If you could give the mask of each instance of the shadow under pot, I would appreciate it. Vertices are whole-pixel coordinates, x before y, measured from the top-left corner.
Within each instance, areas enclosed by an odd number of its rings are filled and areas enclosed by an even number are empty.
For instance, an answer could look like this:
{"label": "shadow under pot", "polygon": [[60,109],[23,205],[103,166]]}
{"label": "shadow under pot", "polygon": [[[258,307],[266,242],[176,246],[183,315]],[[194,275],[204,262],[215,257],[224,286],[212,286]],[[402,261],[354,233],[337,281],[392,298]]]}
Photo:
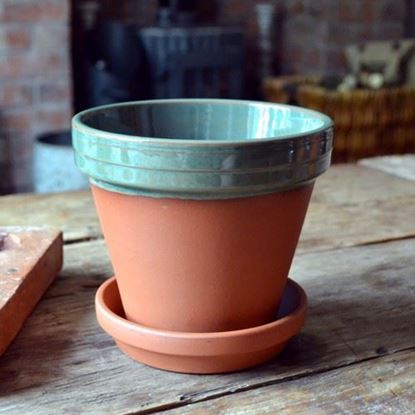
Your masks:
{"label": "shadow under pot", "polygon": [[73,118],[73,141],[78,167],[90,177],[94,199],[114,269],[123,309],[128,320],[149,328],[186,333],[206,333],[231,331],[263,325],[274,320],[286,284],[289,271],[309,202],[315,179],[329,167],[333,134],[331,119],[317,112],[289,106],[247,101],[190,99],[149,101],[112,105],[84,111]]}

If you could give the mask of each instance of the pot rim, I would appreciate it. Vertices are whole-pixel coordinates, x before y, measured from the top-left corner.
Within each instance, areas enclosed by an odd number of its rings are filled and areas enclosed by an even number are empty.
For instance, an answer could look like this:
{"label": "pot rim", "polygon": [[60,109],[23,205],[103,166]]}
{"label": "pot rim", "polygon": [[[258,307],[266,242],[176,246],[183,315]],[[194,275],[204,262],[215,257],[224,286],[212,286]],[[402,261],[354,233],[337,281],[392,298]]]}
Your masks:
{"label": "pot rim", "polygon": [[[107,105],[84,111],[73,117],[72,132],[76,163],[82,172],[89,176],[91,183],[106,190],[123,194],[145,196],[159,198],[172,198],[206,200],[213,199],[227,199],[254,196],[289,190],[311,183],[329,168],[333,142],[333,122],[329,117],[316,111],[302,108],[256,101],[209,99],[169,99],[131,102]],[[152,105],[173,105],[192,104],[209,105],[213,103],[231,107],[240,104],[247,114],[250,108],[277,108],[284,116],[284,110],[294,108],[297,114],[310,114],[309,118],[322,120],[318,127],[305,132],[260,139],[228,140],[204,140],[145,137],[116,133],[87,126],[83,121],[83,117],[107,109]],[[260,118],[262,123],[268,123],[268,117]],[[104,127],[111,130],[111,125]]]}
{"label": "pot rim", "polygon": [[[181,99],[162,99],[134,101],[103,105],[84,110],[75,115],[72,120],[73,128],[85,133],[97,136],[104,136],[108,139],[120,140],[124,142],[143,143],[149,143],[168,146],[173,144],[188,147],[218,147],[253,146],[256,144],[278,141],[278,143],[283,143],[295,139],[321,133],[333,127],[334,123],[330,117],[318,111],[310,109],[292,105],[251,100],[223,99],[197,98],[185,98]],[[94,113],[105,110],[123,107],[145,106],[150,104],[152,105],[175,104],[237,104],[250,106],[280,109],[282,108],[291,109],[303,114],[309,114],[311,117],[322,120],[323,126],[299,133],[294,133],[278,136],[259,138],[248,137],[241,140],[217,140],[164,138],[116,133],[91,127],[84,123],[83,118]]]}

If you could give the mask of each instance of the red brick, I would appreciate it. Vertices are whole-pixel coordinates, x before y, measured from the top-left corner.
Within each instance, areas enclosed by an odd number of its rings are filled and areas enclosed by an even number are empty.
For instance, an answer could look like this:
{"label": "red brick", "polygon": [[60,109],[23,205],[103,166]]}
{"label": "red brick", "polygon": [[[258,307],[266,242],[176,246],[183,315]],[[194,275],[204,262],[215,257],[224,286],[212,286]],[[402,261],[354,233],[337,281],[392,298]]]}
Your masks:
{"label": "red brick", "polygon": [[33,183],[32,175],[33,167],[32,158],[27,159],[15,160],[5,162],[1,164],[2,174],[0,184],[0,194],[6,194],[16,192],[21,192],[32,191]]}
{"label": "red brick", "polygon": [[306,6],[304,0],[295,0],[293,1],[287,2],[286,6],[287,8],[288,13],[295,15],[303,14],[305,12],[306,8]]}
{"label": "red brick", "polygon": [[341,75],[347,73],[347,67],[346,58],[344,53],[342,49],[326,51],[326,60],[325,73],[333,75]]}
{"label": "red brick", "polygon": [[69,8],[70,0],[1,0],[0,8],[0,161],[4,177],[0,184],[0,193],[4,193],[6,185],[11,190],[31,190],[31,163],[33,138],[37,133],[69,127],[71,98],[69,47]]}
{"label": "red brick", "polygon": [[7,82],[0,86],[0,106],[11,107],[22,105],[24,106],[32,104],[33,99],[33,88],[30,83],[12,82]]}
{"label": "red brick", "polygon": [[329,24],[328,39],[329,44],[342,50],[346,46],[352,44],[361,42],[360,34],[360,30],[362,26],[366,27],[368,26],[358,22],[350,22],[346,23],[342,22],[338,22]]}
{"label": "red brick", "polygon": [[355,36],[353,43],[364,43],[370,41],[378,40],[378,36],[374,33],[374,30],[375,24],[370,24],[370,25],[362,23],[358,25],[357,26]]}
{"label": "red brick", "polygon": [[308,75],[314,75],[317,73],[322,73],[320,72],[322,71],[317,68],[311,66],[307,63],[305,62],[301,62],[296,65],[295,70],[294,72],[299,74]]}
{"label": "red brick", "polygon": [[0,78],[11,77],[20,77],[22,72],[21,68],[26,68],[27,66],[26,64],[28,60],[25,55],[16,55],[12,56],[0,56]]}
{"label": "red brick", "polygon": [[368,23],[376,21],[377,17],[377,13],[378,1],[376,0],[363,0],[360,2],[360,6],[361,18],[355,19],[364,23]]}
{"label": "red brick", "polygon": [[28,109],[20,109],[16,110],[6,110],[2,111],[0,115],[0,119],[1,127],[3,131],[14,131],[25,132],[30,131],[33,126],[33,114],[32,110]]}
{"label": "red brick", "polygon": [[43,24],[35,25],[34,29],[33,29],[32,46],[40,57],[54,53],[60,50],[66,50],[70,44],[70,39],[69,28],[67,25],[52,23],[54,24]]}
{"label": "red brick", "polygon": [[322,14],[325,19],[333,23],[338,22],[373,22],[377,17],[377,12],[379,0],[341,0],[335,1],[331,0],[327,0],[323,9]]}
{"label": "red brick", "polygon": [[39,103],[52,102],[67,102],[67,103],[71,102],[71,86],[69,82],[64,82],[57,80],[50,80],[46,81],[42,81],[39,86]]}
{"label": "red brick", "polygon": [[355,0],[343,1],[338,1],[338,22],[350,22],[359,21],[363,19],[362,13],[364,10],[360,7],[359,3]]}
{"label": "red brick", "polygon": [[36,115],[36,131],[40,133],[41,132],[47,132],[66,129],[70,129],[70,124],[72,113],[68,106],[61,109],[51,109],[53,108],[37,110]]}
{"label": "red brick", "polygon": [[373,33],[377,40],[396,40],[401,39],[404,35],[405,27],[404,22],[396,22],[393,21],[389,22],[380,22],[375,26],[373,28]]}
{"label": "red brick", "polygon": [[283,53],[284,59],[286,63],[286,65],[285,69],[289,72],[295,72],[295,71],[298,66],[298,64],[303,62],[304,56],[304,49],[299,45],[295,45],[297,46],[290,47],[285,49]]}
{"label": "red brick", "polygon": [[41,57],[29,54],[17,54],[9,56],[0,56],[0,78],[21,78],[27,76],[42,76],[57,75],[68,77],[70,69],[70,65],[68,57],[61,52]]}
{"label": "red brick", "polygon": [[308,35],[312,35],[317,28],[316,24],[316,20],[309,16],[304,15],[300,16],[297,16],[290,19],[290,23],[289,23],[292,29],[296,31],[299,36],[304,35],[302,34]]}
{"label": "red brick", "polygon": [[315,73],[319,73],[321,70],[323,66],[324,61],[323,58],[321,51],[317,49],[312,49],[306,52],[305,53],[305,59],[308,64],[312,67]]}
{"label": "red brick", "polygon": [[324,1],[311,1],[307,6],[306,10],[309,15],[315,17],[321,17],[324,15],[325,9],[325,5]]}
{"label": "red brick", "polygon": [[0,261],[1,267],[0,280],[2,288],[0,295],[0,342],[0,355],[4,352],[19,331],[25,321],[43,294],[55,278],[62,266],[63,248],[62,234],[54,230],[26,228],[6,228],[0,228],[1,236]]}
{"label": "red brick", "polygon": [[3,164],[7,162],[15,162],[24,160],[28,160],[32,157],[33,141],[33,134],[23,133],[19,133],[15,132],[11,133],[0,133],[0,164],[4,165]]}
{"label": "red brick", "polygon": [[[14,164],[16,163],[11,164],[11,163],[1,166],[2,170],[2,174],[0,184],[0,195],[5,195],[13,193],[22,193],[33,192],[32,176],[31,169],[31,163],[28,162],[23,164],[22,163]],[[18,179],[15,174],[13,170],[17,170],[19,175],[24,174],[24,177]]]}
{"label": "red brick", "polygon": [[28,22],[53,21],[66,21],[69,17],[69,8],[66,0],[35,0],[30,1],[18,0],[6,0],[6,2],[3,6],[2,20],[9,22]]}
{"label": "red brick", "polygon": [[111,0],[101,0],[102,15],[106,18],[120,19],[120,20],[128,18],[129,6],[129,1]]}
{"label": "red brick", "polygon": [[27,28],[23,27],[6,27],[0,27],[0,44],[2,49],[6,51],[16,49],[28,49],[31,43],[31,38],[30,33]]}
{"label": "red brick", "polygon": [[222,6],[220,15],[219,17],[220,21],[235,24],[244,24],[250,19],[252,19],[254,11],[253,6],[255,2],[251,0],[227,0]]}
{"label": "red brick", "polygon": [[380,0],[378,8],[379,11],[378,18],[381,22],[390,21],[388,22],[395,21],[404,21],[406,18],[406,8],[407,6],[405,1],[397,0]]}
{"label": "red brick", "polygon": [[9,168],[11,172],[13,187],[13,192],[22,192],[33,191],[33,165],[32,158],[29,158],[11,162]]}

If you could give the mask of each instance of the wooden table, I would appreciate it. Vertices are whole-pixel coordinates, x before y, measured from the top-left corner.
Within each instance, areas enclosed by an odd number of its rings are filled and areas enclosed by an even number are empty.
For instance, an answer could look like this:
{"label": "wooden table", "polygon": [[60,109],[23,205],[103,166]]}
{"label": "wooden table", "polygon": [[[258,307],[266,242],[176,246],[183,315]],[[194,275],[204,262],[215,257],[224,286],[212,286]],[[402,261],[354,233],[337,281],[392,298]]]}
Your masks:
{"label": "wooden table", "polygon": [[292,277],[302,284],[309,296],[309,318],[301,334],[292,341],[280,357],[255,369],[234,374],[202,376],[175,374],[153,369],[134,362],[119,352],[110,337],[98,327],[94,313],[94,295],[97,287],[113,273],[89,193],[45,195],[19,195],[0,198],[0,224],[29,224],[57,226],[65,230],[65,266],[5,355],[0,360],[0,414],[147,414],[164,411],[170,414],[415,414],[415,156],[365,160],[359,165],[336,165],[318,181],[291,273]]}

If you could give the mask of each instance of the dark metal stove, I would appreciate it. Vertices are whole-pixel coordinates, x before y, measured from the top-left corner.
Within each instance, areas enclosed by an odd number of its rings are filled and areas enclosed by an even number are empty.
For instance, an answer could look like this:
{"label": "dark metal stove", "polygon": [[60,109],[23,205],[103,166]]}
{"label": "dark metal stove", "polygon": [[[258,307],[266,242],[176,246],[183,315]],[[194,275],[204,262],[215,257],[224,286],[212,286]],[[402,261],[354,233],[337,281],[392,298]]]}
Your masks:
{"label": "dark metal stove", "polygon": [[244,34],[240,28],[217,26],[197,26],[195,14],[189,1],[161,1],[158,18],[157,26],[144,28],[126,24],[120,21],[100,21],[83,32],[81,41],[75,42],[74,68],[75,80],[75,105],[77,111],[90,107],[109,103],[143,99],[195,97],[206,98],[241,98],[243,94]]}
{"label": "dark metal stove", "polygon": [[152,92],[152,98],[210,97],[242,98],[243,63],[243,46],[244,40],[243,33],[240,29],[223,27],[195,27],[181,28],[177,27],[167,28],[154,27],[140,30],[139,35],[142,41],[150,69]]}

